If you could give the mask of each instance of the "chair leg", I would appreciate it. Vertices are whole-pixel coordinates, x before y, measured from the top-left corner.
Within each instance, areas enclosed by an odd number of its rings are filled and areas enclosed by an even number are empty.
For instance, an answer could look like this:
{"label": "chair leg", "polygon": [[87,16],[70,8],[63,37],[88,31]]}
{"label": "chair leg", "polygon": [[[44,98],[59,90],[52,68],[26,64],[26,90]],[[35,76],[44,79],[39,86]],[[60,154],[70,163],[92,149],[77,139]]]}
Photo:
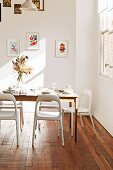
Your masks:
{"label": "chair leg", "polygon": [[22,119],[22,123],[24,126],[24,121],[23,108],[23,103],[21,101],[21,107],[22,105],[21,110]]}
{"label": "chair leg", "polygon": [[16,128],[17,140],[17,146],[19,146],[19,123],[17,119],[16,122]]}
{"label": "chair leg", "polygon": [[62,141],[62,146],[64,146],[64,136],[63,127],[63,123],[61,119],[60,123],[61,125],[61,129]]}
{"label": "chair leg", "polygon": [[23,117],[22,119],[23,115],[21,108],[22,109],[21,107],[20,110],[20,128],[22,132],[23,124]]}
{"label": "chair leg", "polygon": [[32,147],[34,147],[34,141],[35,133],[36,121],[38,121],[34,119],[33,129],[32,142]]}
{"label": "chair leg", "polygon": [[63,126],[64,124],[64,110],[62,110],[62,116]]}
{"label": "chair leg", "polygon": [[90,112],[89,114],[93,128],[94,132],[94,134],[96,134],[96,130],[92,116],[92,114]]}
{"label": "chair leg", "polygon": [[20,114],[20,126],[21,132],[24,124],[24,122],[23,109],[23,105],[21,101]]}
{"label": "chair leg", "polygon": [[80,118],[81,126],[84,127],[82,117],[80,113],[79,114]]}
{"label": "chair leg", "polygon": [[[37,120],[36,122],[35,130],[37,127],[37,121],[38,121],[38,130],[40,131],[41,122],[40,124],[39,120]],[[41,107],[39,107],[39,111],[41,111]]]}
{"label": "chair leg", "polygon": [[59,136],[59,121],[57,121],[57,125],[58,133],[58,138]]}
{"label": "chair leg", "polygon": [[[40,132],[40,125],[41,125],[38,119],[38,129]],[[36,125],[35,130],[37,127],[37,123],[36,121]]]}
{"label": "chair leg", "polygon": [[0,130],[1,128],[1,119],[0,121]]}

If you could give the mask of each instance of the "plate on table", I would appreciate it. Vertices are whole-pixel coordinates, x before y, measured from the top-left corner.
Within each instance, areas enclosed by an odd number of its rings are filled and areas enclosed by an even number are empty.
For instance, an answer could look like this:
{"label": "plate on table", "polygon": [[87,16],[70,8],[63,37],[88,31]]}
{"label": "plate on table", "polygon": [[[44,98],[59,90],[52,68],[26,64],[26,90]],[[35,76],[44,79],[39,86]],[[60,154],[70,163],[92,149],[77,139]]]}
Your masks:
{"label": "plate on table", "polygon": [[42,94],[50,94],[52,92],[48,91],[42,91]]}
{"label": "plate on table", "polygon": [[14,95],[18,95],[20,93],[18,91],[14,90],[3,90],[3,93],[8,93]]}
{"label": "plate on table", "polygon": [[10,90],[11,91],[7,90],[3,90],[3,93],[10,93],[11,94],[15,92],[16,91]]}
{"label": "plate on table", "polygon": [[65,91],[61,89],[60,89],[57,91],[63,93]]}
{"label": "plate on table", "polygon": [[70,90],[64,89],[64,92],[62,93],[67,94],[71,94],[75,91],[74,90]]}

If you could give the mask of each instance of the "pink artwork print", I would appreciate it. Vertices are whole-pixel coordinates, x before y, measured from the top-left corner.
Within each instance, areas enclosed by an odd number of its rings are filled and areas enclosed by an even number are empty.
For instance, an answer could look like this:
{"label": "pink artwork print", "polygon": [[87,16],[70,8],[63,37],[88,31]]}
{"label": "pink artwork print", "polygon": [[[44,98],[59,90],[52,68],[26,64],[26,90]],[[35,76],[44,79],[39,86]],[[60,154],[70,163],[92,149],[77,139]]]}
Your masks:
{"label": "pink artwork print", "polygon": [[39,49],[39,34],[37,33],[27,33],[27,49],[31,50],[29,49],[33,50],[32,49],[34,50]]}
{"label": "pink artwork print", "polygon": [[65,51],[65,45],[66,44],[62,43],[61,42],[60,47],[59,49],[60,53],[64,53]]}
{"label": "pink artwork print", "polygon": [[29,38],[30,46],[36,46],[37,44],[37,35],[30,35]]}

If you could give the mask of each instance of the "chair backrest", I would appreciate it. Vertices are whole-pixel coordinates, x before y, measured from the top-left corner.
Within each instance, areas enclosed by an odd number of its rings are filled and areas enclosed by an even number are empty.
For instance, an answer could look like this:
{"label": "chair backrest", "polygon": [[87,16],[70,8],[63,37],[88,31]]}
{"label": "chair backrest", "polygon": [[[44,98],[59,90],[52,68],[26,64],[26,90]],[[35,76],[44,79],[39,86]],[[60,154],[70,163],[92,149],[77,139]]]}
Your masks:
{"label": "chair backrest", "polygon": [[10,94],[6,93],[8,94],[0,93],[0,102],[7,101],[11,101],[14,105],[15,111],[17,112],[16,100],[14,96],[11,94]]}
{"label": "chair backrest", "polygon": [[91,107],[92,97],[92,91],[89,89],[84,89],[81,94],[79,98],[79,107],[83,107],[89,109],[87,110],[91,111]]}
{"label": "chair backrest", "polygon": [[37,98],[35,108],[35,114],[37,110],[37,106],[38,108],[41,102],[46,102],[44,103],[48,102],[47,103],[51,102],[49,103],[54,102],[58,103],[59,108],[58,109],[61,114],[61,106],[60,99],[57,95],[49,94],[41,94],[43,95],[39,95]]}

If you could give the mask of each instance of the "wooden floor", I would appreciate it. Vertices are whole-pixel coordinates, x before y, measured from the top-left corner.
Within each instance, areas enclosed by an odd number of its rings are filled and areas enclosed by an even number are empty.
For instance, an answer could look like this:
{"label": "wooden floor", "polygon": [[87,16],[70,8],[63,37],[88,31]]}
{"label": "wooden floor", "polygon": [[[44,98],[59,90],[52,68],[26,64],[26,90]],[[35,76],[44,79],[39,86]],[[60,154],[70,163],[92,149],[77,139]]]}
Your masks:
{"label": "wooden floor", "polygon": [[0,134],[0,170],[100,170],[108,170],[113,169],[113,139],[101,125],[95,120],[94,121],[96,126],[97,134],[94,136],[92,128],[89,118],[84,117],[84,128],[81,129],[79,117],[78,120],[78,140],[75,144],[73,137],[70,136],[69,121],[69,116],[65,115],[64,129],[65,143],[65,147],[62,147],[61,142],[61,138],[57,138],[57,128],[56,123],[52,122],[41,122],[41,129],[40,133],[37,129],[37,136],[35,140],[35,149],[32,148],[32,135],[33,117],[33,113],[25,113],[25,124],[23,130],[20,134],[20,145],[17,149],[16,144],[15,121],[2,121],[2,124]]}

